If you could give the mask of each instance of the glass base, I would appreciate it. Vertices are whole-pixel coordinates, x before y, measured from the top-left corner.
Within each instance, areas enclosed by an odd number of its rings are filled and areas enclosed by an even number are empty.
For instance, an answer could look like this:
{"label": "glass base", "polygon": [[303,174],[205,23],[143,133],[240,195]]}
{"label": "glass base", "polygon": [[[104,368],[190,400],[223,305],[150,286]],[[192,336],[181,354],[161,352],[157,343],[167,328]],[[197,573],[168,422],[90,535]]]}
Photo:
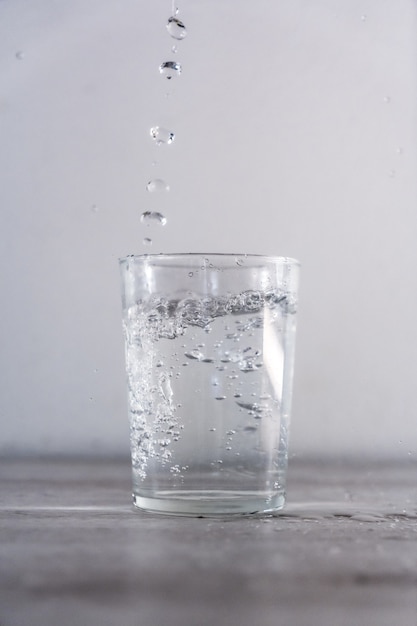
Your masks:
{"label": "glass base", "polygon": [[172,515],[200,517],[208,517],[237,516],[273,513],[282,509],[285,503],[285,493],[262,494],[258,492],[236,491],[184,491],[174,491],[157,492],[145,495],[133,494],[133,502],[135,507],[148,512]]}

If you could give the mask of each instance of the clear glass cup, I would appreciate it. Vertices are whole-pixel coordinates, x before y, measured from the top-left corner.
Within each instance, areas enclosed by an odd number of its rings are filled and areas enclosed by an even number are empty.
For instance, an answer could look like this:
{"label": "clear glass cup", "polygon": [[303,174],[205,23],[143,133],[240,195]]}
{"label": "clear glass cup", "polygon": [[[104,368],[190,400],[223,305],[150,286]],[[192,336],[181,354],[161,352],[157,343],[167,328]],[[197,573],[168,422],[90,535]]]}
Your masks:
{"label": "clear glass cup", "polygon": [[299,263],[290,258],[229,254],[171,254],[126,257],[120,260],[130,422],[134,504],[141,509],[160,513],[200,516],[237,515],[277,511],[284,505],[290,411],[292,388]]}

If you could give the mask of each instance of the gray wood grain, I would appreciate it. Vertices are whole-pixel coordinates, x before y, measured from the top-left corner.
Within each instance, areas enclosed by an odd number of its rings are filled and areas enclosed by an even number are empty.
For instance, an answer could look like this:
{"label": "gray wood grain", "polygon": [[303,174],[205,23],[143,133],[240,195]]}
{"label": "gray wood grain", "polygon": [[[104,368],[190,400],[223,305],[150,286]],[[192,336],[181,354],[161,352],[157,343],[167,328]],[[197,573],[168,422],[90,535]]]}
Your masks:
{"label": "gray wood grain", "polygon": [[417,622],[417,473],[413,463],[345,463],[293,462],[290,467],[288,505],[283,513],[274,517],[229,519],[199,519],[158,516],[134,511],[130,503],[130,461],[122,460],[0,460],[0,626],[77,626],[90,625],[111,626],[254,626],[348,626],[415,626]]}

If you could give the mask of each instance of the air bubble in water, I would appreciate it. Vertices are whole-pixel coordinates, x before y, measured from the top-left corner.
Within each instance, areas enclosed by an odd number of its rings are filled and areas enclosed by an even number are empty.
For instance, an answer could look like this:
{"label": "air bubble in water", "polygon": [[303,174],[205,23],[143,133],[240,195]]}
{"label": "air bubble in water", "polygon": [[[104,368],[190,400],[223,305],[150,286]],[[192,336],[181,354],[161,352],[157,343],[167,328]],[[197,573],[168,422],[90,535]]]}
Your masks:
{"label": "air bubble in water", "polygon": [[192,349],[191,351],[183,353],[185,354],[183,355],[192,360],[203,361],[204,357],[204,355],[200,350],[196,349]]}
{"label": "air bubble in water", "polygon": [[151,193],[169,191],[170,188],[168,184],[162,179],[153,179],[148,182],[146,187],[147,191]]}
{"label": "air bubble in water", "polygon": [[154,223],[158,223],[163,226],[164,225],[165,225],[167,221],[165,216],[161,213],[156,211],[145,211],[141,216],[141,221],[144,223],[149,224]]}
{"label": "air bubble in water", "polygon": [[181,64],[174,61],[167,61],[162,63],[159,67],[159,71],[161,75],[162,75],[169,80],[180,75],[182,71]]}
{"label": "air bubble in water", "polygon": [[175,136],[174,132],[170,131],[167,129],[157,126],[150,128],[150,135],[155,141],[157,145],[167,144],[171,144],[174,140]]}
{"label": "air bubble in water", "polygon": [[175,39],[180,40],[184,39],[187,33],[185,26],[178,18],[172,16],[168,19],[167,28],[169,35]]}

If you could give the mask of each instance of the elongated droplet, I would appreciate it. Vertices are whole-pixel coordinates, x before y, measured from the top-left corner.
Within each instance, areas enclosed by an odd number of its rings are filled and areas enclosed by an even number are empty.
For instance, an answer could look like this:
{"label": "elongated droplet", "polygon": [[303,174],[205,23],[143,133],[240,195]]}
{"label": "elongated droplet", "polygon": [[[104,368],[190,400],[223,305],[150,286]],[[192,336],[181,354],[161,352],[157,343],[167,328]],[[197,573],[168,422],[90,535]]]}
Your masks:
{"label": "elongated droplet", "polygon": [[163,226],[164,225],[165,225],[167,221],[165,216],[161,213],[156,211],[145,211],[141,216],[141,221],[149,225],[153,223],[158,223]]}
{"label": "elongated droplet", "polygon": [[161,64],[159,68],[160,74],[164,76],[165,78],[169,80],[180,75],[182,70],[181,64],[174,61],[166,61]]}
{"label": "elongated droplet", "polygon": [[170,131],[167,129],[157,126],[150,128],[151,137],[156,141],[157,145],[167,144],[171,144],[174,140],[175,136],[174,132]]}
{"label": "elongated droplet", "polygon": [[173,39],[181,40],[186,37],[187,33],[184,23],[177,18],[172,16],[168,19],[167,28],[168,32]]}
{"label": "elongated droplet", "polygon": [[147,184],[146,188],[148,192],[153,193],[164,192],[168,192],[170,188],[168,184],[162,179],[151,179]]}

